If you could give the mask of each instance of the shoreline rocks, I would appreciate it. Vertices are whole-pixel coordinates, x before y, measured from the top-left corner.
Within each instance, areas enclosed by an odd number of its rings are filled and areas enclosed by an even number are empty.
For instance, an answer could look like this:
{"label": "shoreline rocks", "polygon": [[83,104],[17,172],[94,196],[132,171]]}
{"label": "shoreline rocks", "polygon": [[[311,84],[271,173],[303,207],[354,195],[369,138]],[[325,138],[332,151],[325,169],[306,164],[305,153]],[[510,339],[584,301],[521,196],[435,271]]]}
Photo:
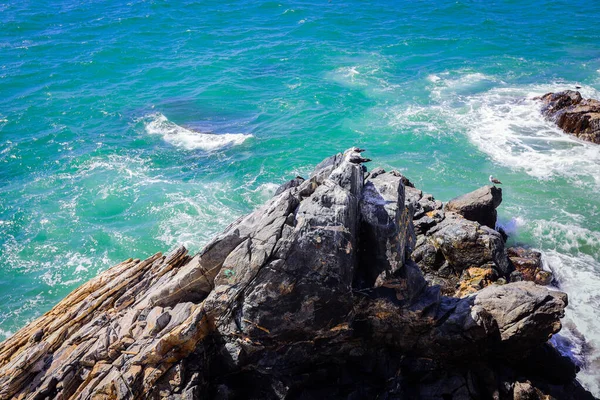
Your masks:
{"label": "shoreline rocks", "polygon": [[546,341],[561,328],[560,320],[568,303],[566,294],[527,282],[497,283],[500,278],[481,277],[480,284],[465,297],[444,296],[441,286],[431,285],[431,277],[465,275],[478,280],[473,268],[488,269],[509,281],[512,270],[499,232],[445,209],[442,203],[407,185],[407,179],[396,171],[367,174],[360,148],[353,148],[322,161],[307,180],[297,178],[282,187],[272,199],[250,214],[236,220],[194,257],[183,247],[166,256],[157,254],[146,260],[129,260],[109,269],[71,293],[53,309],[0,344],[0,399],[50,398],[285,399],[333,398],[338,399],[386,398],[471,399],[487,398],[508,399],[555,397],[569,399],[593,398],[574,380],[578,368],[555,351]]}
{"label": "shoreline rocks", "polygon": [[536,99],[541,101],[544,105],[542,109],[542,114],[551,119],[565,132],[572,134],[580,139],[588,141],[596,144],[600,144],[600,101],[593,99],[583,99],[581,95],[578,91],[566,90],[566,91],[554,93],[548,93]]}

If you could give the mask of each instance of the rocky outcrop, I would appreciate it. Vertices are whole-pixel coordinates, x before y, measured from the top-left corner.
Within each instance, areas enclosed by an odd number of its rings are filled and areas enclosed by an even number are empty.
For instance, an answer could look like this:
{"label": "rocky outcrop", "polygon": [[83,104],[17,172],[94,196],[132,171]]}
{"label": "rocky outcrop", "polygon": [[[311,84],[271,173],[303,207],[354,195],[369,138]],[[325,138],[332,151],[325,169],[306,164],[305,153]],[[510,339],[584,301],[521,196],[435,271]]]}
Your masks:
{"label": "rocky outcrop", "polygon": [[536,99],[541,100],[543,104],[542,113],[549,118],[555,121],[558,126],[566,132],[574,135],[581,139],[595,143],[600,145],[600,101],[593,99],[583,99],[580,93],[576,91],[567,90],[562,92],[552,93],[548,93]]}
{"label": "rocky outcrop", "polygon": [[[464,298],[442,296],[439,286],[429,286],[410,255],[420,247],[412,221],[414,211],[432,215],[435,225],[426,230],[450,270],[464,271],[458,256],[491,264],[494,270],[507,273],[499,257],[505,250],[490,229],[456,214],[449,216],[433,198],[405,191],[405,178],[396,172],[373,174],[366,178],[360,149],[354,148],[321,162],[308,180],[295,180],[259,209],[235,222],[192,258],[183,247],[164,257],[159,253],[146,260],[129,260],[111,268],[70,294],[51,310],[0,345],[0,399],[55,398],[282,399],[341,398],[515,399],[523,393],[532,398],[563,395],[570,399],[590,397],[575,380],[576,367],[547,348],[547,339],[559,330],[568,296],[528,282],[490,285]],[[540,360],[561,370],[561,381],[551,381],[550,373],[529,368]],[[445,220],[460,221],[461,231]]]}
{"label": "rocky outcrop", "polygon": [[496,208],[502,203],[502,189],[492,186],[485,186],[474,191],[451,200],[445,205],[445,210],[457,213],[470,221],[475,221],[494,230],[497,220],[497,215]]}
{"label": "rocky outcrop", "polygon": [[502,201],[502,189],[486,186],[452,200],[445,205],[431,196],[415,188],[406,188],[406,206],[415,210],[414,223],[416,234],[416,242],[411,256],[424,273],[425,278],[430,284],[439,285],[444,295],[464,296],[501,278],[506,282],[514,268],[508,259],[504,245],[504,239],[500,233],[482,222],[486,222],[494,227],[496,220],[496,208]]}

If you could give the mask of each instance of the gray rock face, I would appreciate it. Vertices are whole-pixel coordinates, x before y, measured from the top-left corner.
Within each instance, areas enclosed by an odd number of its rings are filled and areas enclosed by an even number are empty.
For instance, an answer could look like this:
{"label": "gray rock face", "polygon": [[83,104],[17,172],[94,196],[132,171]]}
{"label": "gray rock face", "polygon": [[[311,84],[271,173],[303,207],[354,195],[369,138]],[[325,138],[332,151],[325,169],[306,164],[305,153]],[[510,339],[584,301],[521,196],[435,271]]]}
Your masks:
{"label": "gray rock face", "polygon": [[543,103],[542,113],[551,119],[555,121],[557,125],[567,133],[572,134],[580,139],[600,144],[600,101],[593,99],[583,99],[580,93],[575,91],[568,90],[563,92],[549,93],[539,98]]}
{"label": "gray rock face", "polygon": [[[566,294],[558,291],[549,291],[531,282],[518,282],[508,285],[492,285],[479,292],[475,298],[471,312],[477,314],[483,312],[485,316],[492,318],[499,330],[501,343],[517,351],[528,351],[536,339],[541,344],[562,328],[559,319],[564,316],[564,309],[568,304]],[[523,298],[536,299],[530,302],[523,302]]]}
{"label": "gray rock face", "polygon": [[[442,297],[439,287],[428,287],[418,266],[407,256],[416,245],[411,213],[416,209],[424,214],[438,211],[441,217],[427,232],[427,240],[449,269],[461,269],[458,257],[499,264],[500,245],[490,229],[454,214],[449,217],[433,198],[406,192],[399,173],[380,171],[366,180],[360,148],[353,148],[318,165],[310,179],[285,187],[265,205],[236,221],[192,258],[183,247],[165,257],[158,254],[144,261],[130,260],[115,266],[79,288],[48,312],[0,345],[0,399],[51,398],[156,398],[179,399],[212,398],[290,399],[299,398],[414,398],[419,395],[441,400],[454,393],[472,399],[497,394],[502,378],[514,386],[517,377],[529,377],[527,370],[505,375],[516,368],[506,362],[526,365],[540,345],[559,330],[567,296],[527,282],[490,286],[466,298]],[[563,386],[577,399],[586,393],[571,377]],[[554,393],[538,379],[530,384],[542,393]],[[548,352],[544,363],[550,365],[559,357]]]}
{"label": "gray rock face", "polygon": [[362,193],[360,204],[361,217],[362,223],[361,234],[362,246],[361,263],[363,275],[357,277],[364,280],[361,285],[368,287],[389,287],[395,289],[399,300],[413,300],[426,286],[425,280],[412,262],[407,265],[407,258],[416,239],[412,226],[412,210],[405,205],[404,185],[400,174],[395,171],[388,173],[381,170],[366,180]]}
{"label": "gray rock face", "polygon": [[502,203],[502,189],[492,186],[485,186],[474,191],[458,197],[449,201],[445,206],[445,210],[455,212],[460,215],[469,220],[478,222],[482,225],[485,225],[494,230],[496,224],[497,216],[496,208]]}
{"label": "gray rock face", "polygon": [[431,239],[442,254],[447,263],[458,274],[468,267],[479,266],[491,261],[502,275],[510,274],[511,270],[506,254],[502,237],[497,231],[477,223],[460,218],[449,217],[447,212],[447,218],[439,224],[439,229],[432,233]]}
{"label": "gray rock face", "polygon": [[276,196],[280,194],[286,190],[292,188],[299,186],[305,181],[303,177],[297,176],[297,177],[285,183],[279,187],[278,188],[275,193],[274,196]]}
{"label": "gray rock face", "polygon": [[[406,205],[415,208],[414,222],[417,239],[411,256],[424,273],[426,280],[431,284],[441,286],[443,295],[452,295],[456,292],[462,295],[463,291],[457,291],[464,276],[463,272],[470,268],[492,268],[496,277],[508,278],[514,268],[507,256],[502,235],[493,229],[474,220],[486,221],[495,226],[496,212],[495,208],[501,203],[501,190],[487,186],[452,200],[444,206],[430,195],[423,194],[420,190],[412,188],[407,189]],[[471,220],[460,213],[466,214]]]}

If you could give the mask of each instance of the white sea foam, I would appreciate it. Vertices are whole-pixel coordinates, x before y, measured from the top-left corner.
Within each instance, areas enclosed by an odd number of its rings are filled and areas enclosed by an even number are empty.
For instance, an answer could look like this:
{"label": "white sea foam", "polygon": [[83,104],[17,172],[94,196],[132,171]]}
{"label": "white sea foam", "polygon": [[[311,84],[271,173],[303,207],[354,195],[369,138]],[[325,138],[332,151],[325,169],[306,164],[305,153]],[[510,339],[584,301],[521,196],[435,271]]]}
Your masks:
{"label": "white sea foam", "polygon": [[[597,258],[600,258],[600,232],[596,232],[574,224],[568,223],[560,223],[556,221],[540,220],[528,221],[528,227],[532,232],[537,241],[536,245],[540,245],[544,244],[545,248],[549,248],[564,253],[574,253],[578,254],[584,250],[586,254],[590,254]],[[600,267],[598,271],[600,277]],[[599,313],[600,311],[600,303],[599,305]]]}
{"label": "white sea foam", "polygon": [[0,337],[3,337],[3,339],[6,339],[13,335],[13,332],[12,332],[8,330],[0,329]]}
{"label": "white sea foam", "polygon": [[264,183],[257,186],[253,189],[248,187],[243,195],[244,199],[250,204],[257,206],[264,203],[273,197],[279,185],[272,183]]}
{"label": "white sea foam", "polygon": [[[394,118],[389,118],[390,124],[410,126],[413,131],[427,134],[431,131],[441,135],[451,127],[450,134],[465,133],[470,141],[497,163],[527,174],[539,180],[566,180],[568,184],[596,192],[600,187],[600,147],[564,133],[552,122],[542,116],[540,102],[532,99],[546,93],[575,88],[575,83],[556,82],[543,85],[510,86],[495,77],[471,71],[459,71],[431,75],[426,78],[432,105],[410,107],[406,110],[391,108]],[[596,396],[600,396],[600,331],[597,317],[600,311],[600,233],[584,228],[585,216],[562,210],[558,203],[554,206],[557,210],[554,220],[533,219],[518,217],[500,224],[509,232],[527,229],[533,238],[532,245],[543,249],[545,268],[552,270],[560,288],[569,294],[569,303],[561,332],[553,341],[563,352],[571,355],[583,368],[577,378]],[[593,87],[581,85],[579,90],[584,97],[600,98],[600,92]],[[428,119],[436,126],[427,126],[427,122],[420,122]]]}
{"label": "white sea foam", "polygon": [[207,151],[211,151],[234,145],[239,145],[252,136],[251,134],[234,133],[216,134],[212,134],[197,132],[178,125],[170,121],[162,113],[155,113],[144,117],[144,123],[146,132],[150,134],[161,135],[164,140],[176,146],[189,150],[193,150],[198,149]]}
{"label": "white sea foam", "polygon": [[589,230],[575,224],[544,220],[523,220],[520,226],[530,231],[534,236],[533,246],[546,248],[541,251],[543,255],[544,269],[552,271],[559,289],[569,294],[569,303],[565,317],[562,321],[563,329],[552,341],[563,354],[567,354],[579,364],[582,369],[577,378],[596,396],[600,396],[600,333],[597,316],[600,315],[600,261],[600,233]]}
{"label": "white sea foam", "polygon": [[455,73],[445,72],[438,75],[429,75],[427,78],[428,81],[433,83],[431,89],[431,97],[436,100],[447,100],[454,99],[458,96],[465,94],[480,92],[489,89],[500,82],[497,78],[476,72],[460,71]]}
{"label": "white sea foam", "polygon": [[[446,73],[428,77],[428,81],[432,82],[430,89],[432,99],[444,115],[446,124],[456,124],[479,149],[501,164],[524,171],[535,178],[546,180],[562,177],[579,186],[596,189],[600,188],[600,147],[591,143],[585,142],[563,132],[551,121],[545,119],[541,113],[541,103],[532,98],[551,92],[574,88],[575,84],[557,83],[516,87],[509,87],[500,80],[480,73],[450,74]],[[580,91],[584,97],[600,98],[600,92],[589,86],[583,86]]]}
{"label": "white sea foam", "polygon": [[420,106],[413,105],[409,106],[392,106],[385,114],[389,125],[400,130],[408,128],[414,132],[419,132],[420,134],[433,135],[435,136],[440,134],[444,131],[440,128],[443,127],[448,119],[453,117],[453,113],[449,113],[447,108],[440,106]]}
{"label": "white sea foam", "polygon": [[598,316],[600,312],[600,264],[593,257],[583,254],[575,255],[566,255],[553,250],[544,252],[544,260],[546,265],[553,273],[561,289],[569,294],[569,305],[563,323],[563,329],[554,341],[561,351],[568,354],[575,359],[582,368],[577,378],[596,396],[600,396],[600,331],[598,327]]}
{"label": "white sea foam", "polygon": [[194,195],[184,192],[174,192],[167,194],[169,202],[150,208],[150,213],[158,215],[161,221],[159,232],[156,238],[170,247],[182,245],[189,249],[199,249],[198,246],[206,243],[235,217],[240,214],[239,210],[232,209],[231,205],[224,202],[222,198],[226,199],[236,191],[227,181],[204,184],[202,190],[195,191]]}
{"label": "white sea foam", "polygon": [[401,86],[392,81],[393,75],[387,71],[389,62],[386,58],[376,53],[371,53],[350,59],[341,59],[340,62],[348,65],[337,68],[327,73],[326,78],[348,88],[357,89],[361,90],[370,97],[378,98],[382,96],[387,96],[394,93]]}
{"label": "white sea foam", "polygon": [[526,221],[524,217],[519,216],[513,217],[507,221],[498,221],[497,225],[503,229],[505,233],[511,236],[515,234],[519,228],[525,225]]}

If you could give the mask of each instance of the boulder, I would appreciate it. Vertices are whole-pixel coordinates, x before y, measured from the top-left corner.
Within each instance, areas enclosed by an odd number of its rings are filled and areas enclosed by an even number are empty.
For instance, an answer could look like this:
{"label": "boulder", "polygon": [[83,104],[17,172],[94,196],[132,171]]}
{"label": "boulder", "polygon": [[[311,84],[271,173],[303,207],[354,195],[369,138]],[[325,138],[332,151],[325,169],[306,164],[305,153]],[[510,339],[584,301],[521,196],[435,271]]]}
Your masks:
{"label": "boulder", "polygon": [[301,176],[296,176],[295,178],[279,186],[274,195],[275,196],[279,195],[280,194],[286,190],[292,188],[299,186],[305,181],[304,178],[300,177]]}
{"label": "boulder", "polygon": [[463,271],[463,273],[458,283],[458,287],[454,295],[456,297],[463,297],[475,293],[494,282],[498,280],[497,271],[491,267],[472,267]]}
{"label": "boulder", "polygon": [[543,114],[554,121],[564,131],[584,140],[600,144],[600,101],[593,99],[583,99],[580,93],[575,91],[568,90],[562,92],[552,93],[548,93],[537,99],[541,100],[543,104],[542,111]]}
{"label": "boulder", "polygon": [[482,225],[486,225],[490,228],[494,229],[496,224],[497,216],[496,208],[502,203],[502,189],[489,185],[480,188],[474,191],[460,196],[449,201],[445,206],[445,210],[457,213],[469,220],[478,222]]}

